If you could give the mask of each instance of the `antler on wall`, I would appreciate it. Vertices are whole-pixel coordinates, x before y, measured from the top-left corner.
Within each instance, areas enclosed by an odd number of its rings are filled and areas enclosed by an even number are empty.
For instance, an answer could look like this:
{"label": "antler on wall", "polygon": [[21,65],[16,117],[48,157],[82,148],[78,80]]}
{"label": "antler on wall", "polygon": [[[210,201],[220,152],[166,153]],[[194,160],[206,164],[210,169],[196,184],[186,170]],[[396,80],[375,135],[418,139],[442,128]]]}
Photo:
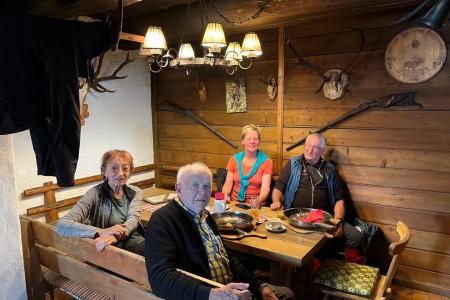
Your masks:
{"label": "antler on wall", "polygon": [[329,69],[323,74],[318,67],[308,62],[300,56],[290,43],[289,39],[287,40],[287,44],[295,54],[297,58],[297,65],[302,65],[313,70],[321,79],[321,83],[319,87],[315,92],[317,93],[323,89],[325,97],[326,97],[332,100],[336,100],[343,97],[348,86],[350,82],[350,76],[348,73],[349,68],[351,67],[360,55],[363,46],[365,41],[364,34],[362,30],[353,28],[349,28],[360,33],[361,39],[360,46],[358,52],[354,55],[352,59],[346,67],[342,69]]}
{"label": "antler on wall", "polygon": [[80,110],[81,123],[82,127],[85,123],[85,119],[89,117],[88,106],[86,102],[86,98],[88,93],[91,88],[95,91],[102,93],[108,92],[112,93],[116,91],[113,91],[106,88],[99,83],[105,81],[117,79],[123,79],[128,76],[118,76],[117,74],[122,70],[124,66],[134,61],[136,59],[130,59],[129,57],[130,53],[128,51],[127,54],[126,59],[115,69],[111,75],[102,77],[98,77],[100,73],[103,61],[104,55],[99,56],[97,67],[94,73],[94,79],[90,82],[83,78],[79,78],[79,93],[81,112]]}
{"label": "antler on wall", "polygon": [[100,73],[104,56],[104,54],[99,57],[98,65],[96,70],[94,73],[94,77],[92,81],[93,82],[88,82],[89,87],[96,91],[101,93],[108,92],[116,92],[111,90],[110,90],[101,85],[100,82],[118,79],[123,79],[127,77],[126,75],[124,76],[117,76],[118,72],[120,72],[123,67],[130,63],[134,61],[136,59],[129,59],[129,52],[127,52],[127,56],[124,62],[121,63],[111,75],[102,77],[97,77]]}

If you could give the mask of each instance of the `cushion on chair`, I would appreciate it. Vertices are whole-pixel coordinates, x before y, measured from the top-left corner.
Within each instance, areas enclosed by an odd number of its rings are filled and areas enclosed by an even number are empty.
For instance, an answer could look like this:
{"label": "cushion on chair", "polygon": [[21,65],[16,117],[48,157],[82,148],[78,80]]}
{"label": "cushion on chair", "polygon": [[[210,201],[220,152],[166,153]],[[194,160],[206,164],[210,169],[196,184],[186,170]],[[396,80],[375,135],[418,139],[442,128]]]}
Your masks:
{"label": "cushion on chair", "polygon": [[379,271],[379,269],[369,266],[346,262],[341,260],[331,259],[327,259],[321,263],[321,265],[314,279],[315,282],[335,289],[347,292],[364,296],[369,296],[371,293],[376,282]]}

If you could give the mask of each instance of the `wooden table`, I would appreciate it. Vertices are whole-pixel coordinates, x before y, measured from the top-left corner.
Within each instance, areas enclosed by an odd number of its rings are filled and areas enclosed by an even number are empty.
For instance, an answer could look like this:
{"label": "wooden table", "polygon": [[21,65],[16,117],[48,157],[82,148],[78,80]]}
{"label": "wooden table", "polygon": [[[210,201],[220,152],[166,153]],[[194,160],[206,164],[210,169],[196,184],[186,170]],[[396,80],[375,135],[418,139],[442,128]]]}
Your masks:
{"label": "wooden table", "polygon": [[[224,239],[225,245],[230,249],[254,255],[294,266],[302,267],[312,260],[313,255],[322,247],[327,239],[319,232],[307,234],[302,234],[296,233],[289,229],[281,233],[273,233],[268,231],[265,227],[265,223],[256,226],[256,232],[268,235],[267,239],[263,239],[256,237],[248,237],[238,240],[232,240]],[[174,192],[173,190],[169,190],[153,188],[143,190],[144,198]],[[143,211],[141,217],[145,227],[153,212]],[[270,208],[264,208],[262,213],[268,216],[274,216],[277,212],[270,211]],[[235,210],[239,210],[232,203],[230,209]]]}

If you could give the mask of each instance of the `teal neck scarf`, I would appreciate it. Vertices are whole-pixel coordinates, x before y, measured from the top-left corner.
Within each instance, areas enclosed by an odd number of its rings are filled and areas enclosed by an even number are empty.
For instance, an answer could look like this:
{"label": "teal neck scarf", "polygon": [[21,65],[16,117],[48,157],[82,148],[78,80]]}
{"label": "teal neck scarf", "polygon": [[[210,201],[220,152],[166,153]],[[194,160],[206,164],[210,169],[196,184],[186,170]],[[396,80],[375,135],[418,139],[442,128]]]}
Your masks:
{"label": "teal neck scarf", "polygon": [[248,174],[246,175],[243,174],[242,161],[245,155],[245,151],[240,152],[234,155],[235,158],[238,166],[238,170],[239,172],[241,185],[239,190],[237,199],[241,202],[244,202],[246,197],[246,188],[249,184],[248,179],[250,179],[256,173],[258,169],[269,157],[261,151],[257,149],[257,152],[256,161]]}

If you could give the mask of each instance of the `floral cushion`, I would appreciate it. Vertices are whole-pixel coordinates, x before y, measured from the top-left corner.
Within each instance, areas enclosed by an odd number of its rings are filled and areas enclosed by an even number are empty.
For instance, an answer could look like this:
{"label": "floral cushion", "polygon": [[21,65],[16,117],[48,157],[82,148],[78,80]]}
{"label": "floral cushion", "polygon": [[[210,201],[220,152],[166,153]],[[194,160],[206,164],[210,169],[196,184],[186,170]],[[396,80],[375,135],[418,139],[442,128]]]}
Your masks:
{"label": "floral cushion", "polygon": [[376,282],[379,271],[379,269],[372,267],[353,263],[349,263],[342,260],[330,259],[326,259],[321,265],[314,279],[315,282],[335,289],[347,292],[364,296],[369,296],[371,293]]}

